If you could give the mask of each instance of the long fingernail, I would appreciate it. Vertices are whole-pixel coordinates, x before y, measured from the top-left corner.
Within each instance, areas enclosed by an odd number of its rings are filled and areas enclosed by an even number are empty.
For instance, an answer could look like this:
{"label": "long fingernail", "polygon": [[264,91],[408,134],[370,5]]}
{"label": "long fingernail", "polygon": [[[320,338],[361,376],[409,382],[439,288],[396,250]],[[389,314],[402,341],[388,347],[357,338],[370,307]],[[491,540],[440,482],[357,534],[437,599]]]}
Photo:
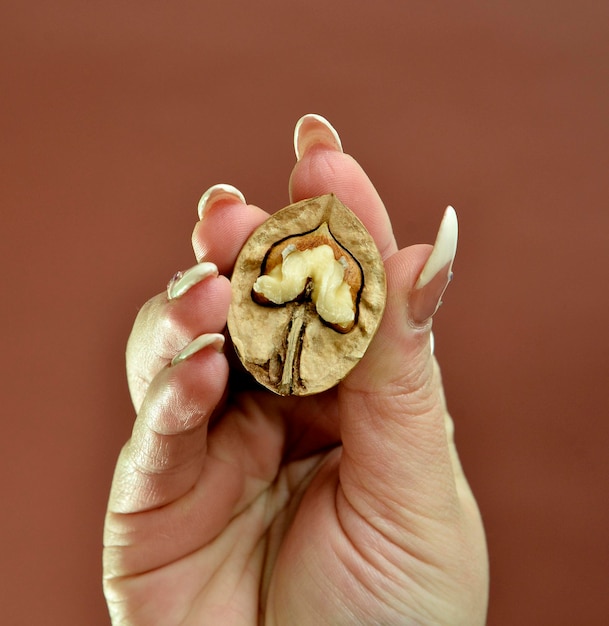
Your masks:
{"label": "long fingernail", "polygon": [[300,160],[307,150],[314,145],[323,145],[339,152],[343,152],[341,140],[337,132],[333,127],[326,119],[319,115],[313,114],[307,114],[299,119],[296,125],[294,133],[294,147],[297,160]]}
{"label": "long fingernail", "polygon": [[209,262],[201,262],[194,266],[183,272],[179,271],[172,277],[167,286],[167,297],[169,301],[180,297],[195,285],[212,276],[217,277],[219,273],[216,264]]}
{"label": "long fingernail", "polygon": [[213,346],[218,352],[222,352],[225,340],[224,335],[217,333],[209,333],[198,336],[192,341],[173,358],[170,365],[174,366],[190,357],[200,351],[209,346]]}
{"label": "long fingernail", "polygon": [[409,299],[409,318],[414,325],[421,325],[428,321],[436,312],[441,304],[443,294],[452,278],[452,266],[456,254],[458,234],[458,221],[454,208],[449,206],[445,212],[431,253],[420,274]]}
{"label": "long fingernail", "polygon": [[236,199],[245,204],[246,202],[244,195],[234,186],[227,184],[216,184],[205,191],[198,203],[198,211],[199,219],[203,218],[205,212],[214,204],[221,199]]}

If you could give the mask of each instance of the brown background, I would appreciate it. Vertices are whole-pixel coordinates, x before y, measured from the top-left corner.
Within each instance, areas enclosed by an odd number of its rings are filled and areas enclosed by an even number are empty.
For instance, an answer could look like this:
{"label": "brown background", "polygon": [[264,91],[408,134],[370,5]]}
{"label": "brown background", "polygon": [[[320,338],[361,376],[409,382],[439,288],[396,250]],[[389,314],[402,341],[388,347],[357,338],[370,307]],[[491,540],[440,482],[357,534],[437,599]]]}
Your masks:
{"label": "brown background", "polygon": [[609,457],[607,309],[609,97],[609,3],[602,1],[461,2],[447,3],[354,0],[177,2],[107,0],[102,2],[4,2],[0,8],[1,244],[2,279],[1,444],[2,477],[0,623],[10,625],[107,625],[100,583],[100,552],[103,515],[114,459],[134,420],[124,379],[123,347],[138,307],[178,269],[192,265],[189,239],[200,193],[216,181],[237,185],[250,201],[272,210],[286,204],[293,124],[305,112],[327,115],[340,132],[345,146],[367,169],[392,213],[400,245],[432,240],[444,207],[451,202],[459,212],[462,233],[454,280],[436,324],[437,344],[462,457],[484,515],[490,545],[492,578],[489,626],[607,624],[608,596]]}

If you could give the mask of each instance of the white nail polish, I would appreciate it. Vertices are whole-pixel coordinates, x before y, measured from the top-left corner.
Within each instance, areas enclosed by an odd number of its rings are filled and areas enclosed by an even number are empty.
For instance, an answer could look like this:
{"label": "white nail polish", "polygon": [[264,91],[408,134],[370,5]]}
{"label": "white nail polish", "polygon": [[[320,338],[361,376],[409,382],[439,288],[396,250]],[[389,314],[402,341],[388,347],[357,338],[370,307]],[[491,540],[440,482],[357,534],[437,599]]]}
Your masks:
{"label": "white nail polish", "polygon": [[296,124],[294,132],[294,147],[297,160],[300,160],[308,148],[317,144],[322,144],[331,148],[339,152],[343,152],[342,144],[339,135],[332,125],[322,116],[315,114],[307,114],[300,118]]}
{"label": "white nail polish", "polygon": [[245,198],[240,190],[233,186],[228,184],[215,184],[204,192],[198,204],[198,211],[199,219],[202,219],[206,209],[209,206],[214,202],[221,198],[230,199],[236,199],[245,205],[246,201]]}
{"label": "white nail polish", "polygon": [[449,206],[444,213],[432,251],[419,276],[409,298],[409,317],[412,323],[419,325],[426,323],[437,311],[441,303],[443,295],[452,278],[452,267],[456,253],[458,234],[458,223],[456,213],[453,207]]}
{"label": "white nail polish", "polygon": [[167,286],[167,295],[169,301],[180,297],[195,285],[212,276],[217,277],[219,273],[216,264],[209,262],[201,262],[185,271],[176,273],[169,282]]}
{"label": "white nail polish", "polygon": [[221,352],[225,342],[224,335],[217,333],[207,333],[199,336],[192,341],[173,358],[170,365],[174,366],[190,357],[200,351],[209,346],[213,346],[218,352]]}
{"label": "white nail polish", "polygon": [[436,275],[446,267],[448,268],[448,275],[450,275],[454,259],[456,254],[458,235],[458,222],[455,210],[452,206],[448,206],[444,214],[431,254],[419,276],[415,288],[418,289],[423,287],[429,283]]}

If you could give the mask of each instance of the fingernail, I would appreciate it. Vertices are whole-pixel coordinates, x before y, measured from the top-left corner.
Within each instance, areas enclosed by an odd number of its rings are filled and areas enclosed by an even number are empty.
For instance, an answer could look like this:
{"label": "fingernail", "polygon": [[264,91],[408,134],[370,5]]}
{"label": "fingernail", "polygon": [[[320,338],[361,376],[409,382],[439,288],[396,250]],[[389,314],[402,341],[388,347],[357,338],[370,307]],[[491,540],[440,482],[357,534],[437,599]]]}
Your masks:
{"label": "fingernail", "polygon": [[343,152],[341,141],[337,132],[333,127],[326,119],[319,115],[313,114],[307,114],[299,119],[296,125],[294,133],[294,147],[297,160],[300,160],[307,150],[314,145],[324,145],[339,152]]}
{"label": "fingernail", "polygon": [[205,191],[198,203],[198,211],[199,219],[203,218],[205,211],[220,199],[237,199],[244,204],[246,203],[244,195],[234,186],[227,184],[216,184]]}
{"label": "fingernail", "polygon": [[219,273],[216,264],[209,262],[201,262],[194,266],[184,272],[179,271],[172,277],[167,286],[167,296],[168,300],[172,300],[181,297],[193,286],[212,276],[217,277]]}
{"label": "fingernail", "polygon": [[218,352],[222,352],[225,340],[224,335],[217,333],[207,333],[199,336],[192,341],[172,359],[171,364],[173,366],[189,358],[196,353],[209,346],[213,346]]}
{"label": "fingernail", "polygon": [[452,266],[456,254],[458,234],[458,222],[455,209],[449,205],[444,214],[432,251],[419,276],[409,299],[409,318],[414,325],[421,325],[428,321],[437,311],[442,301],[442,296],[452,278]]}

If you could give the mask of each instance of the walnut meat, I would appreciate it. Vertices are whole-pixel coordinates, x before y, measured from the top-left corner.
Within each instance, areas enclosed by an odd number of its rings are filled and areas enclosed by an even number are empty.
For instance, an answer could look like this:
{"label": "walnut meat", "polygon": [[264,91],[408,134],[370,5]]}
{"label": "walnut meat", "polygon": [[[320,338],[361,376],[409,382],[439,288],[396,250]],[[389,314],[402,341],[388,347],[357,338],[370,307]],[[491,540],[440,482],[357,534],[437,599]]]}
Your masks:
{"label": "walnut meat", "polygon": [[386,283],[383,262],[373,240],[357,217],[331,193],[291,205],[274,214],[251,235],[238,256],[231,280],[232,300],[228,315],[228,328],[236,351],[242,363],[258,382],[279,395],[311,395],[331,388],[343,379],[363,356],[381,321],[386,299]]}

